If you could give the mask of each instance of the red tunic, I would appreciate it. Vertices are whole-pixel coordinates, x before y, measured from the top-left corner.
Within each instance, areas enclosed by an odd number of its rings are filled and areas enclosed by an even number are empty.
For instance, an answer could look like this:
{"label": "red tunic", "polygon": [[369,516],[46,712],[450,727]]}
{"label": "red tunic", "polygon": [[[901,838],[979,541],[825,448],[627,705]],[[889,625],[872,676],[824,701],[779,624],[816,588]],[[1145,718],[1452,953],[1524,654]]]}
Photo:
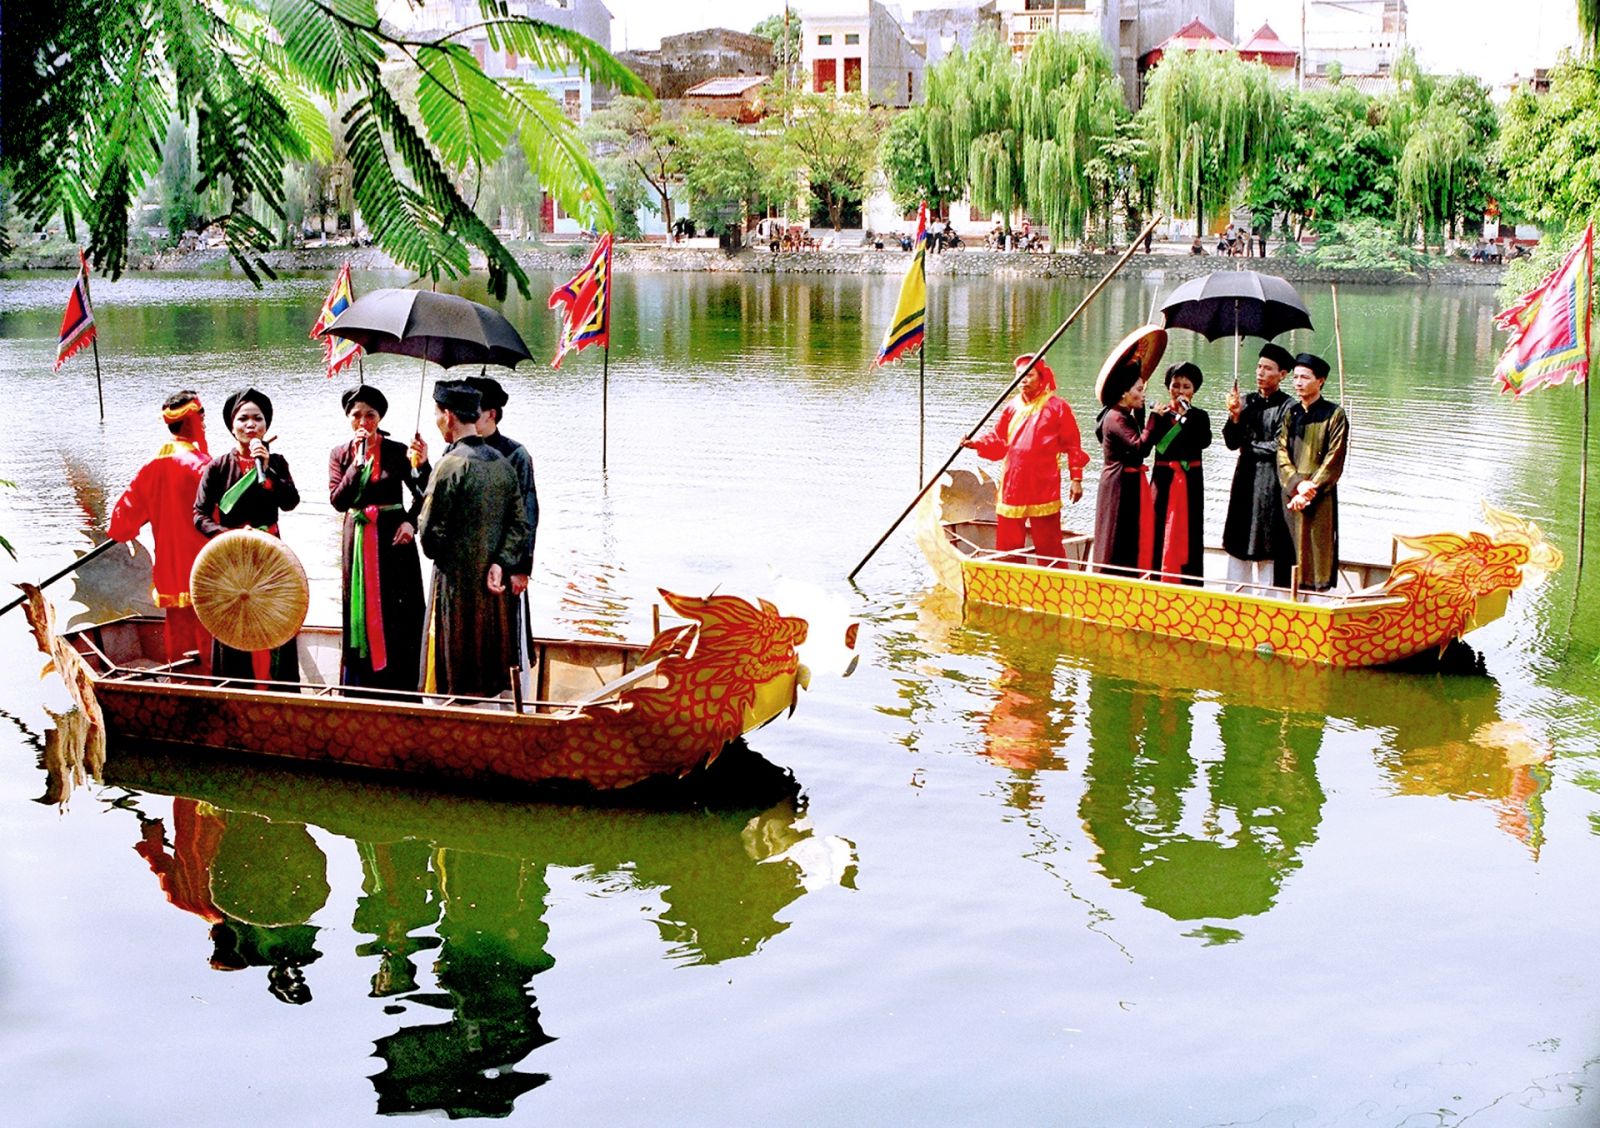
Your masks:
{"label": "red tunic", "polygon": [[1089,458],[1083,447],[1073,411],[1063,399],[1048,393],[1028,403],[1019,396],[1005,406],[994,429],[976,441],[977,454],[988,460],[1005,460],[996,512],[1001,517],[1023,518],[1055,514],[1062,510],[1060,456],[1066,454],[1070,479],[1080,482]]}
{"label": "red tunic", "polygon": [[154,459],[141,468],[112,511],[108,534],[111,539],[120,542],[133,541],[147,522],[152,528],[155,548],[153,570],[154,601],[159,608],[186,607],[190,604],[189,579],[194,559],[207,540],[194,526],[193,511],[200,478],[210,459],[197,446],[176,437],[161,448]]}

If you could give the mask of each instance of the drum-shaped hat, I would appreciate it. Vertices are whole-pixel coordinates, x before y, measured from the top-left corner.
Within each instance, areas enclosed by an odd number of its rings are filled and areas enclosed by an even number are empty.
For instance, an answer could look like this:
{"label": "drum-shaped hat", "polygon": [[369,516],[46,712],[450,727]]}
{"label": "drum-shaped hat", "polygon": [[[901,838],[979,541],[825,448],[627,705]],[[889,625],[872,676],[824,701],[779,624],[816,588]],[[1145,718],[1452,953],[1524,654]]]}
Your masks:
{"label": "drum-shaped hat", "polygon": [[191,572],[190,589],[193,608],[202,625],[223,644],[245,652],[279,647],[294,638],[305,620],[309,604],[309,589],[305,571],[292,551],[278,538],[253,528],[227,531],[208,542],[197,556]]}
{"label": "drum-shaped hat", "polygon": [[1111,350],[1098,375],[1095,384],[1096,399],[1105,406],[1115,403],[1134,382],[1128,375],[1130,363],[1138,363],[1137,380],[1148,380],[1155,371],[1164,353],[1167,342],[1167,333],[1164,328],[1154,325],[1145,325],[1130,333]]}

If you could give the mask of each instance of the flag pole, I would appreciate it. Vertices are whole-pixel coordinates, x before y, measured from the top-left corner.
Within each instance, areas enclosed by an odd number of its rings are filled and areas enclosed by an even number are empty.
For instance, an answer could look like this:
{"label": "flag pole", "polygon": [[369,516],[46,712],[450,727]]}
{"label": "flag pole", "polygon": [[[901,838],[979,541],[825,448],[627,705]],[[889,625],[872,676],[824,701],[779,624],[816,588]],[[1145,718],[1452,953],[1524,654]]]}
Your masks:
{"label": "flag pole", "polygon": [[918,480],[919,484],[924,480],[925,438],[925,364],[926,334],[923,343],[918,349],[919,363],[919,461]]}
{"label": "flag pole", "polygon": [[609,367],[609,341],[607,340],[603,350],[602,395],[602,471],[605,472],[607,468],[608,440],[608,389]]}
{"label": "flag pole", "polygon": [[[995,411],[999,409],[1057,341],[1098,294],[1130,259],[1145,235],[1152,231],[1162,218],[1158,213],[1150,221],[1142,232],[1034,354],[1031,360],[1017,372],[1013,380],[963,438],[962,443],[974,437]],[[932,487],[961,454],[965,447],[959,444],[934,475],[927,479],[916,496],[848,575],[847,579],[852,580],[912,512]]]}
{"label": "flag pole", "polygon": [[1339,401],[1342,407],[1345,402],[1345,371],[1342,350],[1342,336],[1340,330],[1340,322],[1336,283],[1330,283],[1336,348],[1336,354],[1339,373]]}
{"label": "flag pole", "polygon": [[[95,363],[97,390],[97,395],[99,402],[99,418],[101,423],[105,421],[104,408],[103,388],[97,341],[98,330],[90,340]],[[92,296],[90,282],[90,273],[86,261],[80,249],[80,260],[84,278],[85,295],[89,301],[91,318],[93,309]]]}

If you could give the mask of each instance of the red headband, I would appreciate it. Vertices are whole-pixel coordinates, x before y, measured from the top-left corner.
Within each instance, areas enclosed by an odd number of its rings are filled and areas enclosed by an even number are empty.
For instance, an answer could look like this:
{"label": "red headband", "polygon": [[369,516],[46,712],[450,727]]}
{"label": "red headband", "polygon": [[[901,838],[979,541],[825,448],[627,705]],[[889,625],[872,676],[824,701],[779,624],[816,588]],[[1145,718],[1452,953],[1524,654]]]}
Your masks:
{"label": "red headband", "polygon": [[177,422],[189,415],[202,412],[203,408],[198,398],[189,401],[177,407],[169,409],[163,407],[162,414],[164,422],[169,423]]}

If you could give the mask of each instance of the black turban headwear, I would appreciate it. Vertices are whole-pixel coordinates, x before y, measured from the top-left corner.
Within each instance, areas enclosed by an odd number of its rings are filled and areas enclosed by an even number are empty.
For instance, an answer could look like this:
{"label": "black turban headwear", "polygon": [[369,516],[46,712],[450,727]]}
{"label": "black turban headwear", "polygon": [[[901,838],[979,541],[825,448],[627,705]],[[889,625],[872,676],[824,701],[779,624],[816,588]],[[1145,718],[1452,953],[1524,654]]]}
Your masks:
{"label": "black turban headwear", "polygon": [[380,418],[387,414],[388,402],[383,393],[373,386],[362,384],[342,392],[340,399],[342,409],[348,414],[355,403],[365,403],[376,411]]}
{"label": "black turban headwear", "polygon": [[1306,367],[1317,377],[1325,380],[1329,374],[1330,368],[1328,362],[1319,356],[1309,353],[1300,353],[1294,359],[1294,368]]}
{"label": "black turban headwear", "polygon": [[1203,375],[1201,370],[1195,363],[1184,361],[1169,367],[1164,378],[1165,385],[1170,388],[1174,379],[1180,377],[1187,377],[1192,383],[1197,392],[1203,383]]}
{"label": "black turban headwear", "polygon": [[1284,372],[1290,371],[1294,366],[1294,356],[1284,347],[1275,343],[1267,343],[1260,349],[1259,356],[1272,361]]}
{"label": "black turban headwear", "polygon": [[273,416],[271,400],[263,393],[252,387],[248,387],[231,393],[224,402],[223,412],[227,427],[232,429],[235,416],[240,407],[246,403],[253,403],[258,406],[264,418],[264,425],[270,427]]}
{"label": "black turban headwear", "polygon": [[475,422],[481,412],[481,398],[477,389],[464,382],[439,380],[434,385],[433,398],[435,403],[455,415],[463,422]]}
{"label": "black turban headwear", "polygon": [[485,375],[466,378],[464,382],[478,391],[480,398],[480,406],[482,410],[503,409],[508,401],[508,396],[503,387],[498,381]]}

